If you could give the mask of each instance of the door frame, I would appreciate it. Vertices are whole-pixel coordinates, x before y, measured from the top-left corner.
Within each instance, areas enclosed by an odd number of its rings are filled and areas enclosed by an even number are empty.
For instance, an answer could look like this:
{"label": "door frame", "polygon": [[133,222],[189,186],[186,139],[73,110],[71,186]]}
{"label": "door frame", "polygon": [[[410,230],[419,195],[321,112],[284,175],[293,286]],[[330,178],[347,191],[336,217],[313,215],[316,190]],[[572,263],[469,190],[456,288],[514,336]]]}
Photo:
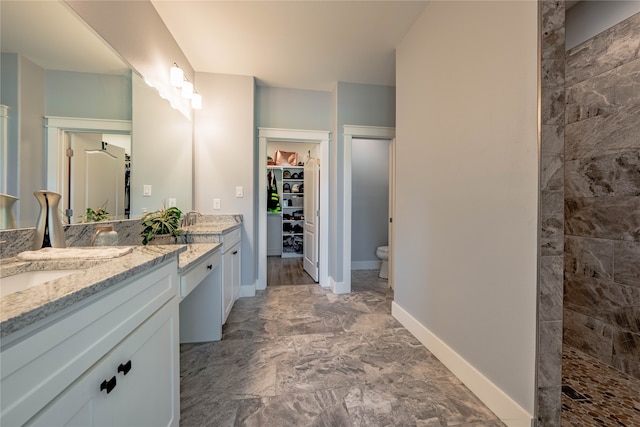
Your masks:
{"label": "door frame", "polygon": [[[379,139],[390,140],[390,151],[395,156],[395,127],[389,127],[344,125],[343,142],[343,192],[344,196],[343,203],[343,221],[344,229],[350,228],[352,219],[352,141],[354,138],[371,139]],[[340,285],[339,293],[351,293],[351,252],[352,246],[351,237],[351,233],[344,233],[343,240],[343,262],[342,281]],[[393,258],[394,248],[394,237],[393,234],[389,236],[389,283],[391,287],[393,282],[394,262]],[[395,163],[390,170],[390,184],[391,194],[395,194]],[[390,218],[394,218],[395,210],[395,199],[390,195],[392,203],[389,207],[389,214]],[[394,159],[391,159],[392,163],[394,163]]]}
{"label": "door frame", "polygon": [[66,153],[64,137],[65,133],[72,132],[84,132],[108,134],[117,134],[132,135],[132,121],[127,120],[96,119],[50,116],[45,116],[46,181],[45,185],[47,190],[57,192],[62,194],[61,206],[68,206],[68,201],[70,196],[64,188],[64,175],[66,160]]}
{"label": "door frame", "polygon": [[320,211],[319,224],[320,230],[319,237],[319,284],[323,287],[329,287],[329,203],[329,156],[330,132],[326,131],[267,128],[258,127],[258,188],[256,192],[258,197],[258,277],[255,290],[265,290],[267,285],[267,161],[267,142],[310,142],[320,144]]}

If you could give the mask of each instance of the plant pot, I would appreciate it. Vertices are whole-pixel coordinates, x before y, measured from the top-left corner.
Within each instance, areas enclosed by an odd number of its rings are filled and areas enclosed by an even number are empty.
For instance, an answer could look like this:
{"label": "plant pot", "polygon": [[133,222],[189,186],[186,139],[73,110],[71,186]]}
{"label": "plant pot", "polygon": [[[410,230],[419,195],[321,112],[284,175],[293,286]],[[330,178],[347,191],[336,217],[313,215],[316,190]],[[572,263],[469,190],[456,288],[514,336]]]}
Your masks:
{"label": "plant pot", "polygon": [[176,237],[169,234],[164,234],[162,235],[157,235],[152,238],[148,243],[148,245],[171,245],[176,244]]}

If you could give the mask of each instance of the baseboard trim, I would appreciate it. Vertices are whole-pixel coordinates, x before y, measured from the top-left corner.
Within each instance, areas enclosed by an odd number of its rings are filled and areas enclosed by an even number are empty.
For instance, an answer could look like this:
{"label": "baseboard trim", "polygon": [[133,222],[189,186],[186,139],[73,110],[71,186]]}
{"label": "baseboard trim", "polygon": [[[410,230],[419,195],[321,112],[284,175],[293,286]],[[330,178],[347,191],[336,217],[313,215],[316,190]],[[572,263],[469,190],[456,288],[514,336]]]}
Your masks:
{"label": "baseboard trim", "polygon": [[381,265],[381,261],[379,260],[373,260],[371,261],[353,261],[351,264],[351,270],[374,270],[379,269]]}
{"label": "baseboard trim", "polygon": [[412,334],[451,371],[457,377],[493,412],[498,416],[503,423],[510,427],[530,427],[532,423],[532,416],[498,387],[459,355],[444,342],[418,321],[394,301],[392,305],[392,316],[397,320]]}
{"label": "baseboard trim", "polygon": [[347,289],[348,284],[344,282],[335,282],[333,278],[331,276],[330,281],[330,287],[333,293],[336,294],[343,294],[350,293],[350,289]]}
{"label": "baseboard trim", "polygon": [[241,284],[239,297],[254,297],[256,294],[256,283],[249,285],[242,285]]}

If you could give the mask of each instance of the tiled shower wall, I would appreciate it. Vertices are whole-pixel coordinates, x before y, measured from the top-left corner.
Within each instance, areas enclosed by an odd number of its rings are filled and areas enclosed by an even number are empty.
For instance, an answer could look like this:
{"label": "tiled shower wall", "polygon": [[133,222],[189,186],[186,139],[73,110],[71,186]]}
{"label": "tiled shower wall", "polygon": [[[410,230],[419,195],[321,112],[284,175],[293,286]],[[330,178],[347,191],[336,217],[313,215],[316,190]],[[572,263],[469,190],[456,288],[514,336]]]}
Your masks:
{"label": "tiled shower wall", "polygon": [[640,379],[640,13],[567,52],[566,85],[565,168],[565,268],[564,291],[564,343],[632,376]]}

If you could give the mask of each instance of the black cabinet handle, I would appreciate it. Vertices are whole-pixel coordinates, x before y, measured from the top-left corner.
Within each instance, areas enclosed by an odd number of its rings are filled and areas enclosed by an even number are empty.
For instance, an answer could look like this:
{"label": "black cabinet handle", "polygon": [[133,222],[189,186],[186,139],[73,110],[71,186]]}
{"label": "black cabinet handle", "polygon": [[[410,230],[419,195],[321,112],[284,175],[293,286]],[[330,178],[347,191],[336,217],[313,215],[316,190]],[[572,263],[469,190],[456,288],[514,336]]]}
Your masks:
{"label": "black cabinet handle", "polygon": [[210,264],[206,266],[207,270],[211,270],[213,266],[211,265],[213,264]]}
{"label": "black cabinet handle", "polygon": [[125,376],[131,369],[132,365],[131,360],[130,360],[125,363],[118,366],[117,371],[118,373],[122,372]]}
{"label": "black cabinet handle", "polygon": [[105,380],[101,383],[100,387],[100,391],[102,391],[106,390],[107,394],[108,394],[115,388],[116,384],[116,378],[114,375],[109,381]]}
{"label": "black cabinet handle", "polygon": [[234,255],[235,255],[239,252],[237,250],[232,253]]}

